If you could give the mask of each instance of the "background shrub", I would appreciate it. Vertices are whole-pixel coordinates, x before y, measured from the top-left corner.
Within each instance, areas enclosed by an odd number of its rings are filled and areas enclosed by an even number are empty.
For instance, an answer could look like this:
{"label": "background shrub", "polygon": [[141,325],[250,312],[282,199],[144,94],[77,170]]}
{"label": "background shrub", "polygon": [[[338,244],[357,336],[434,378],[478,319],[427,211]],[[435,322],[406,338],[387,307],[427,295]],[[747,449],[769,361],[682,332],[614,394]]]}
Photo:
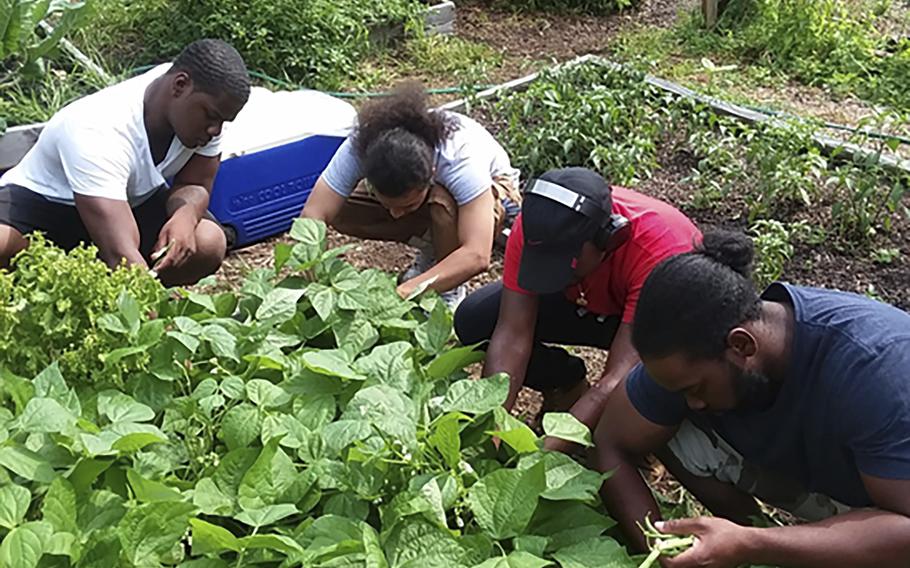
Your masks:
{"label": "background shrub", "polygon": [[334,88],[351,73],[355,61],[369,52],[373,45],[370,34],[372,28],[383,25],[400,25],[410,23],[425,6],[416,0],[179,0],[101,0],[97,16],[84,33],[110,63],[129,66],[166,61],[174,57],[185,45],[198,38],[213,37],[229,41],[241,52],[250,68],[314,88]]}

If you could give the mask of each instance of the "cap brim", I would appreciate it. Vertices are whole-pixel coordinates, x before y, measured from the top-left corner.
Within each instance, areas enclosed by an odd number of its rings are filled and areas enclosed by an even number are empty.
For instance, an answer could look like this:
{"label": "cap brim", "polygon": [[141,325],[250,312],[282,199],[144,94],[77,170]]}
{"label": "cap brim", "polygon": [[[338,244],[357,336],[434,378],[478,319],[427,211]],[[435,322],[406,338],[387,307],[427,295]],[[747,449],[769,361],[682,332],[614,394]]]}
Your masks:
{"label": "cap brim", "polygon": [[557,250],[534,247],[526,245],[523,249],[519,270],[518,279],[519,286],[528,291],[539,294],[547,294],[559,292],[569,286],[575,280],[575,260],[580,252],[580,245],[578,250],[565,249]]}

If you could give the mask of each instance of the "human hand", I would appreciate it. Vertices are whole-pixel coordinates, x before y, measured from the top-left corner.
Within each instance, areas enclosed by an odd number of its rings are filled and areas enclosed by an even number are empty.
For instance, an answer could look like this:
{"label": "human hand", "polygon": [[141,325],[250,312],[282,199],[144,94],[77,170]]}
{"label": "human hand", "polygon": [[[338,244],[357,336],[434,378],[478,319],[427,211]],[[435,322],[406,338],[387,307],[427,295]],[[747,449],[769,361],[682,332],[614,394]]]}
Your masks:
{"label": "human hand", "polygon": [[155,271],[160,272],[183,264],[196,253],[195,229],[198,221],[191,211],[184,212],[180,208],[162,227],[152,253],[151,260]]}
{"label": "human hand", "polygon": [[407,299],[412,293],[415,288],[413,284],[413,280],[406,282],[401,284],[397,286],[396,291],[402,299]]}
{"label": "human hand", "polygon": [[697,517],[699,518],[672,520],[655,523],[655,527],[662,533],[670,535],[685,536],[691,535],[695,537],[694,544],[687,550],[673,557],[661,557],[661,563],[664,568],[734,568],[748,562],[746,555],[748,540],[747,533],[751,528],[741,526],[725,519],[714,517]]}

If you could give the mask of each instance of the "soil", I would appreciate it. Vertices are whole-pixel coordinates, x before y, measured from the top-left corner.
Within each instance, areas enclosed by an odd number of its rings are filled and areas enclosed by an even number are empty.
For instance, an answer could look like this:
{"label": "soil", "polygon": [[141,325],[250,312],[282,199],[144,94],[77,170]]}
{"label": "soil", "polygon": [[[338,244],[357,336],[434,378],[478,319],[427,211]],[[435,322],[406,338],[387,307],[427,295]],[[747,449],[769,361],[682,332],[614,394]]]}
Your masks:
{"label": "soil", "polygon": [[487,3],[479,2],[458,5],[457,35],[466,39],[489,45],[508,54],[509,58],[518,58],[542,61],[562,61],[589,53],[603,53],[610,48],[611,42],[620,31],[644,25],[667,27],[674,25],[678,13],[698,5],[698,0],[643,0],[637,8],[608,16],[542,13],[537,14],[507,12],[491,9]]}

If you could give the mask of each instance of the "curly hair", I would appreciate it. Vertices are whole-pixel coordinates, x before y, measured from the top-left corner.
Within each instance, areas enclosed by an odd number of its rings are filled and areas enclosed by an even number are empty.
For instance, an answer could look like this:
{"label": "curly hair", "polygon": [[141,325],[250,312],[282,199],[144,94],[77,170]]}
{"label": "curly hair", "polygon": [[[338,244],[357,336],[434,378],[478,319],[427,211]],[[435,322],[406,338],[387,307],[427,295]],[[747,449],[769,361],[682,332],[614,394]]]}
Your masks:
{"label": "curly hair", "polygon": [[651,272],[642,288],[634,317],[632,337],[633,344],[642,358],[659,358],[677,353],[700,358],[716,358],[721,356],[727,347],[727,336],[730,330],[744,322],[757,320],[761,313],[761,301],[751,279],[754,248],[751,239],[744,234],[725,231],[713,231],[705,234],[702,244],[692,251],[666,259]]}
{"label": "curly hair", "polygon": [[186,46],[177,57],[168,72],[170,74],[182,71],[187,73],[192,80],[194,88],[216,96],[223,93],[245,104],[249,97],[251,87],[249,73],[241,55],[229,43],[216,39],[200,39]]}
{"label": "curly hair", "polygon": [[419,83],[407,82],[397,85],[390,96],[366,103],[358,115],[358,123],[353,140],[355,150],[361,159],[366,178],[379,193],[388,197],[398,197],[430,183],[433,173],[435,148],[447,138],[457,126],[452,116],[428,109],[426,90]]}

